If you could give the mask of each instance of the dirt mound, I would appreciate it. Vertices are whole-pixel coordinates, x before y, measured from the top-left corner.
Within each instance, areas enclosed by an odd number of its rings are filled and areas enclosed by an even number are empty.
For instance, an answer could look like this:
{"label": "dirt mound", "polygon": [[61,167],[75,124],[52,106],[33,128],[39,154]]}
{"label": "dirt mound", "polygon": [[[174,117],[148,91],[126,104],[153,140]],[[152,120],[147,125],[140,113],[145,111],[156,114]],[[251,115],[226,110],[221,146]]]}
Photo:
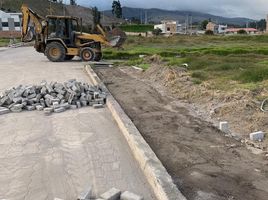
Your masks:
{"label": "dirt mound", "polygon": [[[268,113],[264,113],[260,109],[261,102],[256,99],[256,96],[267,96],[268,92],[266,89],[253,92],[245,89],[241,90],[223,91],[213,89],[213,84],[208,81],[201,84],[194,84],[193,80],[186,68],[168,67],[154,63],[149,69],[140,75],[142,79],[165,87],[166,90],[176,98],[191,104],[196,108],[198,108],[197,112],[203,117],[216,125],[221,121],[228,121],[233,134],[243,138],[248,138],[249,133],[257,131],[264,131],[268,132]],[[266,150],[268,146],[268,138],[263,143],[256,145]]]}

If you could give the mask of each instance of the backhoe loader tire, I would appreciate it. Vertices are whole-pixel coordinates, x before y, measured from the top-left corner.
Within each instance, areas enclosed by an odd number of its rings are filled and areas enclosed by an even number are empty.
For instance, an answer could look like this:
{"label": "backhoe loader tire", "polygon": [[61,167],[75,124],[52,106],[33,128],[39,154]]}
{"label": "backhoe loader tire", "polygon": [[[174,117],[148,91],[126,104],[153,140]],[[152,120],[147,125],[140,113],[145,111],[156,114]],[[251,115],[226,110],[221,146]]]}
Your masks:
{"label": "backhoe loader tire", "polygon": [[76,56],[72,55],[66,55],[65,58],[65,60],[71,60]]}
{"label": "backhoe loader tire", "polygon": [[93,49],[88,47],[84,47],[86,48],[82,48],[80,52],[80,56],[82,60],[87,62],[88,61],[94,61],[95,59],[95,53]]}
{"label": "backhoe loader tire", "polygon": [[60,62],[64,61],[66,55],[66,51],[63,45],[58,42],[52,42],[47,45],[45,50],[45,54],[50,61],[55,62]]}

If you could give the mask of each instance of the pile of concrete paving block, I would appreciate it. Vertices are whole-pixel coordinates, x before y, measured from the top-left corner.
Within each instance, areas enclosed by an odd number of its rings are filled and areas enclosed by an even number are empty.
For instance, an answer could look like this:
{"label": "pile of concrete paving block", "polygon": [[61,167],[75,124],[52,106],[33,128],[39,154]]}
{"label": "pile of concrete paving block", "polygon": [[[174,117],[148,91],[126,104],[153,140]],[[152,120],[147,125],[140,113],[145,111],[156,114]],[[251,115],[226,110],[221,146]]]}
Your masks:
{"label": "pile of concrete paving block", "polygon": [[[118,189],[114,188],[111,188],[111,189],[101,195],[100,194],[100,198],[93,198],[96,200],[143,200],[143,197],[142,197],[138,195],[128,191],[122,192]],[[91,195],[91,188],[89,188],[80,195],[77,199],[78,200],[86,200],[93,199]]]}
{"label": "pile of concrete paving block", "polygon": [[33,110],[43,111],[44,113],[48,115],[54,112],[59,113],[64,111],[68,109],[75,109],[87,106],[92,106],[95,108],[102,108],[106,101],[107,95],[100,86],[93,86],[86,83],[81,83],[74,79],[68,81],[63,83],[42,81],[40,85],[33,85],[27,86],[19,85],[18,87],[7,90],[0,95],[0,115],[5,114],[11,112],[20,112],[24,110],[32,111]]}

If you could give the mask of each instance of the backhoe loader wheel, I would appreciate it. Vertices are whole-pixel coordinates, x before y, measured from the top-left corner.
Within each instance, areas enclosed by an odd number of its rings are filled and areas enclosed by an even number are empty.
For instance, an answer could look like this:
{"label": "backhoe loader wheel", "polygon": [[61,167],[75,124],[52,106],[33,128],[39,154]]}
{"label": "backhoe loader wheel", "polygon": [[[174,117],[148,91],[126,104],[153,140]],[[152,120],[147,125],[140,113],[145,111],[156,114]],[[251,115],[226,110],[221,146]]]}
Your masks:
{"label": "backhoe loader wheel", "polygon": [[94,50],[88,47],[84,47],[86,48],[82,48],[80,52],[80,57],[81,57],[83,61],[94,61],[95,57],[95,53]]}
{"label": "backhoe loader wheel", "polygon": [[66,55],[66,51],[63,45],[57,42],[52,42],[47,45],[45,50],[45,54],[50,61],[55,62],[60,62],[64,61]]}

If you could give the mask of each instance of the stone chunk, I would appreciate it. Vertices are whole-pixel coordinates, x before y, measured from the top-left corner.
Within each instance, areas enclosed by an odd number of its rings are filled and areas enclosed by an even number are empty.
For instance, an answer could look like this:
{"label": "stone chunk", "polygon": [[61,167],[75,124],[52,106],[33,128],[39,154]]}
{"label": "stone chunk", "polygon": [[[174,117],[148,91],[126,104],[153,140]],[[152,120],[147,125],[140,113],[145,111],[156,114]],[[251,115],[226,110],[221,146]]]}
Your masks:
{"label": "stone chunk", "polygon": [[36,108],[36,110],[41,111],[45,108],[41,105],[37,105]]}
{"label": "stone chunk", "polygon": [[126,191],[122,193],[120,199],[121,200],[143,200],[143,197],[137,195],[128,191]]}
{"label": "stone chunk", "polygon": [[77,200],[87,200],[91,198],[92,188],[90,187],[88,188],[79,195]]}
{"label": "stone chunk", "polygon": [[229,132],[230,134],[229,126],[228,122],[224,121],[225,122],[220,122],[219,127],[219,129],[223,132],[228,134]]}
{"label": "stone chunk", "polygon": [[93,108],[96,109],[103,108],[104,107],[103,104],[93,104]]}
{"label": "stone chunk", "polygon": [[64,107],[60,107],[56,109],[54,109],[55,114],[56,113],[60,113],[65,111],[65,108]]}
{"label": "stone chunk", "polygon": [[45,108],[44,111],[45,115],[49,115],[53,112],[53,108]]}
{"label": "stone chunk", "polygon": [[26,110],[31,111],[35,110],[35,106],[26,106]]}
{"label": "stone chunk", "polygon": [[264,134],[265,136],[264,132],[260,131],[258,132],[254,132],[250,134],[250,140],[255,141],[263,141],[264,139]]}
{"label": "stone chunk", "polygon": [[111,189],[100,196],[102,198],[105,200],[118,200],[120,199],[121,191],[115,188],[113,188]]}

